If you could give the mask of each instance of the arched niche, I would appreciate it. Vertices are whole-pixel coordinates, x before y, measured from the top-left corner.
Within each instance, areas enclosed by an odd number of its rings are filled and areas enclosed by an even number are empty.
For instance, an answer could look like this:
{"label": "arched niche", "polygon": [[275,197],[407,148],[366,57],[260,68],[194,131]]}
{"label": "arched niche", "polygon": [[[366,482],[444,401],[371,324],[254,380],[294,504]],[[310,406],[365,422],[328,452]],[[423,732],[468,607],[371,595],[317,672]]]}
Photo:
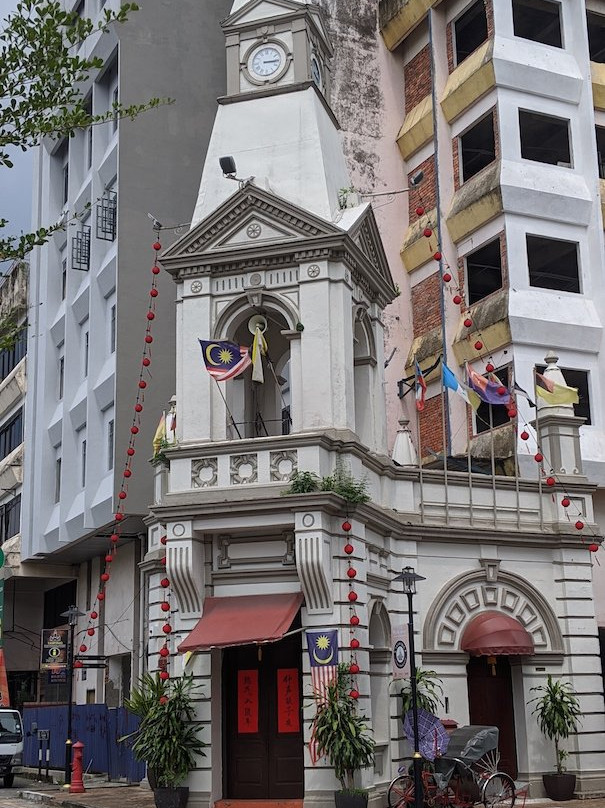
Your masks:
{"label": "arched niche", "polygon": [[374,379],[375,381],[376,356],[375,343],[371,321],[365,306],[357,305],[353,307],[353,342],[355,421],[355,431],[362,443],[372,448],[374,447],[374,440],[373,419],[374,415],[373,406],[375,391]]}

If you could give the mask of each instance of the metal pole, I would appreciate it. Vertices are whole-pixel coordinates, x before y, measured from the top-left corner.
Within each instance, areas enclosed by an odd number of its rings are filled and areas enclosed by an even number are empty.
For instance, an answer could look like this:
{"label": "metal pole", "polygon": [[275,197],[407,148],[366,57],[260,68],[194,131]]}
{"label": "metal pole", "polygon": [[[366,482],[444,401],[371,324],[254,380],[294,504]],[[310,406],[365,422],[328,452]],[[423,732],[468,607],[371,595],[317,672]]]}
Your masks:
{"label": "metal pole", "polygon": [[415,808],[423,808],[422,765],[422,759],[419,750],[418,710],[417,697],[416,665],[415,658],[414,629],[412,593],[407,591],[409,624],[409,639],[411,689],[414,743],[413,766],[414,788],[414,804]]}
{"label": "metal pole", "polygon": [[67,738],[65,744],[65,784],[71,784],[71,772],[72,742],[71,738],[72,732],[72,702],[73,680],[73,653],[75,629],[75,621],[77,621],[77,607],[70,607],[70,612],[74,609],[75,613],[70,614],[69,620],[70,630],[70,636],[67,660],[68,690],[67,723]]}

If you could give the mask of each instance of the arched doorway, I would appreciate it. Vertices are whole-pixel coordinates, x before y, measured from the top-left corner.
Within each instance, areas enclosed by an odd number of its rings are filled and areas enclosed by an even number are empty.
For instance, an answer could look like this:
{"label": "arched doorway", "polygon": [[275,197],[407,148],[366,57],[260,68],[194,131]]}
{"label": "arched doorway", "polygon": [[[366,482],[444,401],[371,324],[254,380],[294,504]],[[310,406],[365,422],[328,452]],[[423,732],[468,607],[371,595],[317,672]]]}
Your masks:
{"label": "arched doorway", "polygon": [[499,730],[500,769],[516,778],[518,773],[516,746],[513,692],[510,657],[534,654],[534,644],[531,636],[515,618],[497,611],[489,610],[479,614],[468,623],[461,637],[461,649],[470,655],[467,671],[467,680],[470,723],[480,725],[496,725]]}

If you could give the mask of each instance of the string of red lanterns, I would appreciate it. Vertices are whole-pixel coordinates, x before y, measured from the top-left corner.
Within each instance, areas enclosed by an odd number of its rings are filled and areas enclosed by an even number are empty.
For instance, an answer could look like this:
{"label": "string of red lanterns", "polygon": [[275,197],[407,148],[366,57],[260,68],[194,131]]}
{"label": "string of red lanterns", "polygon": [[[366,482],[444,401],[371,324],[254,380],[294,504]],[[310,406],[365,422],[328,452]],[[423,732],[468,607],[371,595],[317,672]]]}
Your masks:
{"label": "string of red lanterns", "polygon": [[348,518],[342,523],[341,527],[345,534],[345,544],[343,548],[347,562],[347,576],[349,579],[349,591],[348,595],[350,616],[349,617],[349,625],[350,629],[349,646],[350,651],[349,672],[352,678],[352,687],[349,694],[352,699],[357,700],[360,694],[358,689],[357,682],[355,678],[360,671],[356,652],[360,646],[360,642],[356,636],[356,629],[360,623],[360,619],[356,612],[356,603],[358,599],[357,591],[355,591],[353,582],[357,575],[357,570],[353,565],[351,556],[354,554],[354,547],[351,542],[349,534],[352,529],[352,525]]}

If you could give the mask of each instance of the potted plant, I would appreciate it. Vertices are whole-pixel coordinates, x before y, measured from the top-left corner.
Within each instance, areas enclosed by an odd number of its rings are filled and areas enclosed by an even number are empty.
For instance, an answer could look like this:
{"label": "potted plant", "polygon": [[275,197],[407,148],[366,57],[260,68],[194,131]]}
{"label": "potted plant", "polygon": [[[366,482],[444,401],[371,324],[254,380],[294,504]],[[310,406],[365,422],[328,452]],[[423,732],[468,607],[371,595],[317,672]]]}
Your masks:
{"label": "potted plant", "polygon": [[581,712],[579,703],[571,682],[554,681],[549,673],[546,685],[540,685],[530,689],[539,694],[528,703],[535,705],[532,714],[536,716],[540,729],[545,736],[554,742],[556,759],[556,772],[543,775],[543,783],[548,797],[553,800],[560,801],[572,799],[577,776],[566,772],[564,764],[568,752],[559,746],[560,740],[565,739],[576,729]]}
{"label": "potted plant", "polygon": [[[432,714],[436,714],[440,706],[443,706],[442,693],[443,695],[442,680],[434,670],[416,668],[416,699],[417,707],[423,709]],[[404,718],[408,711],[412,709],[411,679],[402,680],[401,694],[402,700],[402,718]]]}
{"label": "potted plant", "polygon": [[347,665],[342,663],[338,666],[336,678],[328,685],[324,694],[318,694],[314,697],[317,710],[313,725],[313,735],[319,757],[325,756],[333,767],[335,774],[341,785],[341,790],[335,793],[336,808],[366,808],[368,799],[368,790],[355,787],[354,779],[356,771],[374,762],[375,744],[364,718],[357,711],[357,701],[350,694],[352,689],[351,676]]}
{"label": "potted plant", "polygon": [[164,682],[156,675],[146,674],[140,680],[139,687],[134,689],[125,703],[126,708],[141,719],[138,729],[119,741],[130,740],[136,759],[146,762],[157,808],[182,808],[186,805],[189,789],[181,785],[196,764],[196,756],[205,756],[203,749],[206,745],[198,736],[200,722],[194,720],[195,712],[193,698],[196,688],[191,675]]}

